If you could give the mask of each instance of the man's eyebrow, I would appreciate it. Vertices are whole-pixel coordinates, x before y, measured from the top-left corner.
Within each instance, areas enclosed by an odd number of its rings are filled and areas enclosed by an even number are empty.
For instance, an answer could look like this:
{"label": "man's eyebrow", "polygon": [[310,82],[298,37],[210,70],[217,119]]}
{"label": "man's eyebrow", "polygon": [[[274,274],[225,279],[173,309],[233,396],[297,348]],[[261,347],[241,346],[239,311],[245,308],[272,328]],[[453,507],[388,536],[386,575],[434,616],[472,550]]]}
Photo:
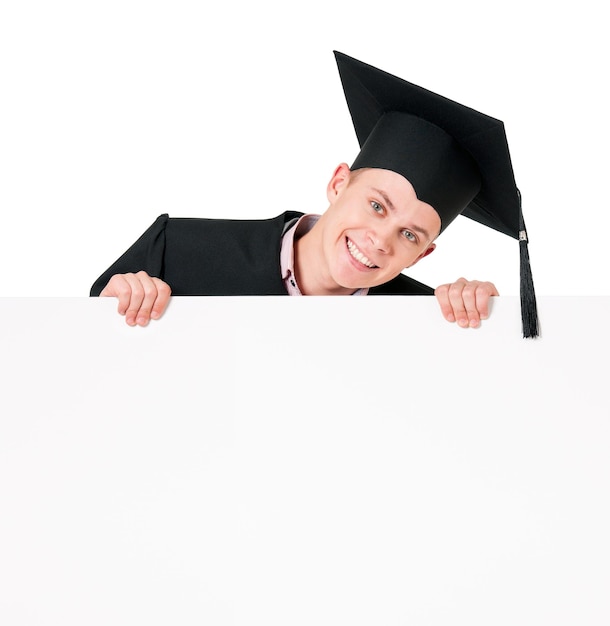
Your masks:
{"label": "man's eyebrow", "polygon": [[[396,209],[388,195],[382,190],[377,188],[372,188],[372,192],[373,191],[380,195],[388,207],[391,211],[395,211]],[[432,238],[429,232],[425,229],[416,225],[411,225],[410,229],[415,231],[421,234],[429,240],[433,239]]]}
{"label": "man's eyebrow", "polygon": [[386,204],[390,210],[395,211],[396,209],[388,195],[382,190],[377,188],[372,188],[372,192],[373,191],[381,196]]}

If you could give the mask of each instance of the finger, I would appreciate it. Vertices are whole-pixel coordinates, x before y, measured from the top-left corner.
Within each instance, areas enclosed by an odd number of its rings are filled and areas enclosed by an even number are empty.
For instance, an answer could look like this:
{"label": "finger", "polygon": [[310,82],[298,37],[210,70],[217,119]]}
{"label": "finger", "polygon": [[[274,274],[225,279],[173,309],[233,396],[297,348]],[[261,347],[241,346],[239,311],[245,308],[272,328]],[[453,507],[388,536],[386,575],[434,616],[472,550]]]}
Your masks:
{"label": "finger", "polygon": [[467,283],[464,279],[460,279],[451,285],[450,286],[448,292],[449,302],[456,320],[457,324],[461,327],[465,328],[469,326],[469,318],[466,305],[464,301],[464,293]]}
{"label": "finger", "polygon": [[153,305],[151,312],[151,319],[159,319],[163,314],[169,302],[171,294],[171,289],[167,283],[157,278],[152,278],[157,290],[157,297]]}
{"label": "finger", "polygon": [[154,279],[145,272],[141,271],[136,274],[135,278],[139,283],[139,289],[138,294],[142,293],[138,308],[135,314],[135,322],[140,326],[146,326],[149,322],[151,317],[151,313],[157,299],[158,294],[157,285]]}
{"label": "finger", "polygon": [[477,292],[480,287],[480,281],[465,281],[462,285],[460,297],[461,297],[461,306],[464,312],[461,321],[457,322],[463,327],[477,328],[480,324],[481,319],[479,311],[477,307]]}
{"label": "finger", "polygon": [[[126,315],[131,304],[133,285],[133,275],[127,274],[117,274],[112,277],[104,288],[100,293],[100,297],[117,297],[118,301],[117,310],[120,315]],[[126,321],[132,325],[136,322],[129,317]]]}
{"label": "finger", "polygon": [[455,322],[456,320],[449,298],[449,292],[450,284],[443,284],[436,288],[434,292],[437,300],[440,306],[442,315],[447,321],[451,322]]}
{"label": "finger", "polygon": [[490,298],[499,295],[498,291],[493,283],[486,282],[480,284],[479,287],[476,291],[476,307],[479,313],[481,321],[489,318],[489,312]]}
{"label": "finger", "polygon": [[144,298],[144,289],[139,278],[135,275],[130,273],[122,276],[127,286],[118,294],[119,300],[118,309],[119,313],[125,315],[125,320],[128,325],[135,326],[137,323],[136,319],[142,302]]}

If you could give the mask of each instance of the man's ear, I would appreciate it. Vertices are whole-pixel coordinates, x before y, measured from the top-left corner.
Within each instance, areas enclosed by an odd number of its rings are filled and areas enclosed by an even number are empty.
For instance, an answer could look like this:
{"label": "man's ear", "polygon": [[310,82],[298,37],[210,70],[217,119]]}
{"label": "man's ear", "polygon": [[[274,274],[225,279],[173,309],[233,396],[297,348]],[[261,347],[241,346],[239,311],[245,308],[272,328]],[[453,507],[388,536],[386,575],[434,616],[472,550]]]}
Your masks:
{"label": "man's ear", "polygon": [[428,248],[417,257],[409,267],[411,267],[415,265],[418,261],[432,253],[436,248],[436,244],[432,243]]}
{"label": "man's ear", "polygon": [[333,175],[328,184],[327,189],[327,195],[328,201],[332,204],[334,200],[339,194],[344,187],[348,184],[351,173],[349,166],[345,163],[340,163],[335,169]]}

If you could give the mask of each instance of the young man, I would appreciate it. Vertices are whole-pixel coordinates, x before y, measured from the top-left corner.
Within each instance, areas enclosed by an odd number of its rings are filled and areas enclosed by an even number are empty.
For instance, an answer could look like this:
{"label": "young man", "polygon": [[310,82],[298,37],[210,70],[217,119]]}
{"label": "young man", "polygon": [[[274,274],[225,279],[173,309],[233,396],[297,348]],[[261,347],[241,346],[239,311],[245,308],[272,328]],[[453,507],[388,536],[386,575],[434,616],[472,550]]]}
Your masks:
{"label": "young man", "polygon": [[[335,169],[327,188],[328,208],[321,216],[288,212],[269,220],[227,220],[179,219],[160,216],[142,237],[95,282],[90,295],[118,297],[118,309],[130,325],[144,325],[162,315],[172,295],[430,295],[435,292],[445,318],[464,327],[476,327],[489,313],[489,298],[499,294],[492,283],[461,279],[433,290],[401,273],[434,251],[436,237],[461,213],[522,240],[521,210],[502,123],[340,53],[335,53],[343,86],[361,149],[351,168],[343,162]],[[537,329],[524,328],[524,336],[535,336]]]}

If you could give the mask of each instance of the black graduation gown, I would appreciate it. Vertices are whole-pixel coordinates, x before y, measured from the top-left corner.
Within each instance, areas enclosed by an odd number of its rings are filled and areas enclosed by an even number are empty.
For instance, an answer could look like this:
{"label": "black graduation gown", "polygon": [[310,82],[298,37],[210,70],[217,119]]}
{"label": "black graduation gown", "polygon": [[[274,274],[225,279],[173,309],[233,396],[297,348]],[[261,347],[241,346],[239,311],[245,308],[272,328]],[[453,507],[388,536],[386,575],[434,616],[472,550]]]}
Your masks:
{"label": "black graduation gown", "polygon": [[[170,285],[174,296],[234,295],[287,295],[281,276],[280,263],[281,237],[287,222],[303,214],[289,211],[274,218],[259,220],[240,220],[193,218],[171,218],[166,214],[161,215],[131,247],[95,281],[90,291],[90,296],[98,296],[113,274],[145,271],[152,276],[160,278]],[[369,295],[433,295],[433,289],[402,274],[387,283],[369,290]]]}

